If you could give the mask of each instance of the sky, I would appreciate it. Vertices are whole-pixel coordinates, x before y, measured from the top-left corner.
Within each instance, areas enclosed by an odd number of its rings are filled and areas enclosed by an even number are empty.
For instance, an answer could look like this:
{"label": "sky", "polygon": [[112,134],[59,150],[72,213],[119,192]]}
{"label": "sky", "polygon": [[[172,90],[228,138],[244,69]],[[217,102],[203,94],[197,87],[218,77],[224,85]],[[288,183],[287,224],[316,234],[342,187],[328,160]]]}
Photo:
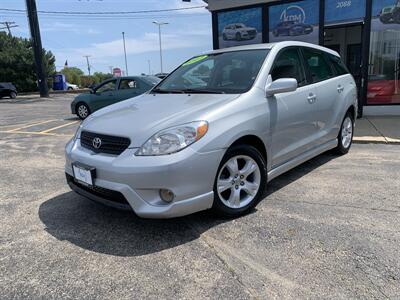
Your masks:
{"label": "sky", "polygon": [[[211,15],[204,7],[198,9],[170,12],[152,13],[123,17],[89,17],[39,14],[39,21],[43,48],[52,52],[56,58],[56,66],[57,70],[63,69],[66,59],[69,67],[75,66],[88,73],[85,55],[90,55],[91,72],[110,72],[110,67],[118,67],[125,71],[124,53],[122,38],[122,30],[125,34],[128,66],[129,75],[144,73],[149,74],[149,60],[151,74],[160,72],[158,29],[152,22],[157,21],[167,22],[170,24],[162,26],[163,61],[164,71],[170,72],[184,61],[191,57],[212,49],[212,38]],[[132,11],[177,8],[206,5],[202,0],[193,0],[189,3],[178,0],[36,0],[38,11],[108,12],[117,11]],[[18,27],[11,29],[13,35],[28,38],[30,33],[25,13],[0,11],[0,22],[9,21],[17,22]],[[24,0],[0,0],[0,9],[26,9]]]}

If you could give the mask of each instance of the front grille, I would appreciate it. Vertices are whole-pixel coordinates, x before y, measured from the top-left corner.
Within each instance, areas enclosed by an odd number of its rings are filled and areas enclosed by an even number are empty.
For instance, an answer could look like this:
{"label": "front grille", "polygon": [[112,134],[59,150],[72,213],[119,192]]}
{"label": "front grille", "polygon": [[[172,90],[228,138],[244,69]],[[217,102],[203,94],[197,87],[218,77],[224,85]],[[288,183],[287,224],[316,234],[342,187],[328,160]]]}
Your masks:
{"label": "front grille", "polygon": [[256,35],[256,30],[249,30],[248,33],[250,35]]}
{"label": "front grille", "polygon": [[[119,155],[128,148],[130,144],[130,140],[129,138],[100,134],[86,131],[82,131],[80,136],[81,146],[90,150],[96,153],[104,153],[108,154]],[[95,138],[99,138],[101,141],[101,145],[97,148],[95,147],[93,142]]]}
{"label": "front grille", "polygon": [[75,180],[73,176],[66,174],[66,176],[67,182],[76,186],[85,191],[104,199],[110,201],[115,202],[120,204],[129,205],[128,201],[126,199],[122,193],[104,188],[96,186],[86,186],[82,184]]}

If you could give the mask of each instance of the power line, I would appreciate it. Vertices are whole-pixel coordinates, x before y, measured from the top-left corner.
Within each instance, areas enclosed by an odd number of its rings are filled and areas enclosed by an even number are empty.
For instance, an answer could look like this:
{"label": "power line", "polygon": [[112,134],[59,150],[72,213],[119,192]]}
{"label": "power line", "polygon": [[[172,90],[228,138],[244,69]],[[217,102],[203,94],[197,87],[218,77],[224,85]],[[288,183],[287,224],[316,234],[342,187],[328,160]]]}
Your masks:
{"label": "power line", "polygon": [[[193,7],[177,8],[164,9],[152,10],[128,11],[112,12],[83,12],[61,11],[39,11],[38,9],[37,13],[42,14],[46,14],[69,15],[125,15],[136,14],[153,13],[166,12],[179,11],[196,9],[208,7],[206,6],[191,6]],[[1,8],[0,7],[0,11],[17,12],[26,12],[26,10],[17,9]]]}

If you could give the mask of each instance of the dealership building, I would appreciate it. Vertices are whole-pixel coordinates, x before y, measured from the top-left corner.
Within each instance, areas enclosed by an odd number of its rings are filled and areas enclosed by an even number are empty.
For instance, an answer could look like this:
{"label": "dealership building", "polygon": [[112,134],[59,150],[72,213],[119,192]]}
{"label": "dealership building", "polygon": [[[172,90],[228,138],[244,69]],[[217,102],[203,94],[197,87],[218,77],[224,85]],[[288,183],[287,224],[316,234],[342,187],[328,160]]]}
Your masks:
{"label": "dealership building", "polygon": [[294,40],[308,42],[321,45],[333,49],[339,53],[353,75],[359,88],[359,103],[360,109],[374,109],[398,113],[400,106],[400,0],[303,0],[299,1],[283,0],[208,0],[208,9],[212,12],[213,34],[213,47],[217,49],[240,45]]}

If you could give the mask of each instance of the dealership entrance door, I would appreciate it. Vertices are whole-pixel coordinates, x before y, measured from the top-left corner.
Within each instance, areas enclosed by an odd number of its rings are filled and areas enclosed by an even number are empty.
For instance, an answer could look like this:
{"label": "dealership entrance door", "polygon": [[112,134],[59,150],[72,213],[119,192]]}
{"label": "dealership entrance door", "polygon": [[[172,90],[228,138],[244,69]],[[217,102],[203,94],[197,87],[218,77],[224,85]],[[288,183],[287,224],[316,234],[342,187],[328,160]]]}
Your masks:
{"label": "dealership entrance door", "polygon": [[352,24],[350,25],[325,27],[324,42],[324,46],[331,49],[337,51],[341,55],[342,59],[346,64],[350,72],[353,76],[356,82],[359,92],[360,90],[362,74],[361,70],[362,58],[362,36],[363,28],[362,24]]}

